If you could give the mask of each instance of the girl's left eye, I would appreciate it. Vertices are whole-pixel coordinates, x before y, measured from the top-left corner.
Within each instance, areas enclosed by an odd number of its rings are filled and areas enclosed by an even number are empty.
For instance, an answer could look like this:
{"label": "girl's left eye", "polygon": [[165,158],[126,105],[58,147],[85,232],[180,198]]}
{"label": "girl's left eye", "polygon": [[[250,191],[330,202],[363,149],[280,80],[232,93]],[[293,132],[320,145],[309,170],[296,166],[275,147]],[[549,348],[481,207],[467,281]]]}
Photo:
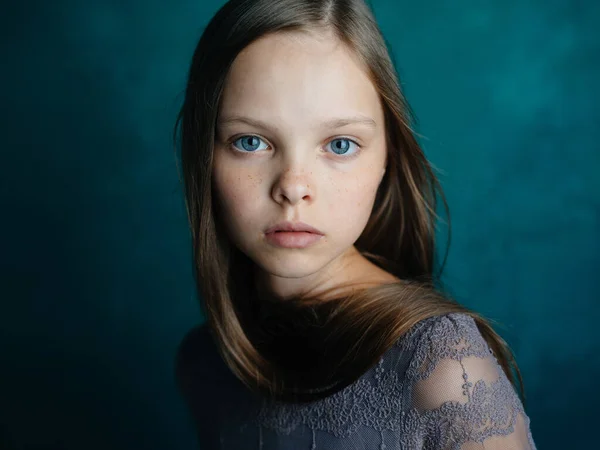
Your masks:
{"label": "girl's left eye", "polygon": [[[332,151],[335,155],[348,158],[356,155],[360,149],[359,144],[352,140],[347,138],[335,138],[326,145],[331,146]],[[232,144],[235,148],[243,153],[252,153],[269,148],[260,137],[253,135],[246,135],[234,140]],[[349,152],[353,144],[356,150]],[[261,141],[264,145],[264,148],[260,146]],[[241,145],[235,145],[240,141]]]}
{"label": "girl's left eye", "polygon": [[[353,156],[357,154],[360,147],[357,143],[350,139],[346,138],[338,138],[331,141],[328,145],[332,145],[333,152],[337,155],[347,157]],[[355,151],[349,154],[345,153],[352,145],[356,146]]]}

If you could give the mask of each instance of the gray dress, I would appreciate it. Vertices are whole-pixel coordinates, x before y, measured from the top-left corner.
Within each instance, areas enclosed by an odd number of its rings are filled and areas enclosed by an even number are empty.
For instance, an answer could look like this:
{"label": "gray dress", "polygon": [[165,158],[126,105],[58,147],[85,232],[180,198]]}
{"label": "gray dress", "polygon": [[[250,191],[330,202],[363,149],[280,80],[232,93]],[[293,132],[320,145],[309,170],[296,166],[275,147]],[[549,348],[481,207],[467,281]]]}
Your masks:
{"label": "gray dress", "polygon": [[387,351],[376,365],[362,375],[358,380],[327,398],[306,404],[287,404],[264,400],[247,390],[222,361],[205,326],[196,327],[182,342],[177,360],[177,378],[181,392],[189,408],[197,430],[200,449],[251,450],[335,450],[463,449],[536,449],[529,427],[530,421],[517,394],[494,357],[472,318],[465,314],[453,313],[420,321]]}

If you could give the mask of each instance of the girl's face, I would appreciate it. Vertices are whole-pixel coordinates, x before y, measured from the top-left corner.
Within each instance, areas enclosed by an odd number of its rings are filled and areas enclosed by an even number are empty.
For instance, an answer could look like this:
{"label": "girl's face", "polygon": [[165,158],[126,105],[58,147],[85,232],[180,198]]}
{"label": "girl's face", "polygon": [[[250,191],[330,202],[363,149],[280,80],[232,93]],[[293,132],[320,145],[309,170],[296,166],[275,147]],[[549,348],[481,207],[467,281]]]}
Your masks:
{"label": "girl's face", "polygon": [[[271,34],[252,43],[237,56],[226,79],[219,114],[214,154],[213,187],[228,234],[233,243],[256,264],[257,284],[282,297],[329,288],[356,278],[375,268],[354,247],[370,216],[378,187],[385,172],[386,146],[383,111],[376,90],[353,54],[331,35],[291,33]],[[321,231],[323,235],[317,242],[305,248],[286,248],[275,245],[264,235],[269,227],[286,220],[304,222]]]}

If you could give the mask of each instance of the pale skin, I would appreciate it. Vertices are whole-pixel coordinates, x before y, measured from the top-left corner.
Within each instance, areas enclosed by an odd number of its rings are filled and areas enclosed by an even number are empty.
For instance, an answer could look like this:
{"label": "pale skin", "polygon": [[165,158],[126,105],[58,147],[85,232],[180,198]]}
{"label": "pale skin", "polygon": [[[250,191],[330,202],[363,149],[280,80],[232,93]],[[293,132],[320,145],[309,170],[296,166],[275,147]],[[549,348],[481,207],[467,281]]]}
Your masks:
{"label": "pale skin", "polygon": [[[400,281],[395,277],[372,263],[359,253],[354,244],[364,229],[372,210],[377,190],[385,172],[386,162],[386,140],[383,111],[377,91],[353,53],[329,33],[320,31],[311,33],[289,32],[268,35],[247,46],[235,60],[226,79],[219,114],[214,152],[213,187],[231,241],[255,263],[255,282],[260,293],[266,291],[281,298],[309,293],[316,295],[325,290],[349,282],[373,284]],[[268,243],[264,232],[268,227],[285,220],[304,222],[320,230],[324,235],[315,245],[301,249],[281,248]]]}

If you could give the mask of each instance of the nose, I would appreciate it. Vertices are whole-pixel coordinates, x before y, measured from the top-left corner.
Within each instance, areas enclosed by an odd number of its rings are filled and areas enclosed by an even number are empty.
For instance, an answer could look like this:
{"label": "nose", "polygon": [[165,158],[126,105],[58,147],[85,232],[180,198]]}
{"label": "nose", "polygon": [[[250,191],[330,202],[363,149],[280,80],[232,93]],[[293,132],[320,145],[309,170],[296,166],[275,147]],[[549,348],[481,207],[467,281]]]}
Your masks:
{"label": "nose", "polygon": [[277,203],[281,204],[288,203],[292,205],[295,205],[302,201],[311,202],[314,198],[314,183],[310,180],[310,175],[305,172],[299,173],[288,170],[279,177],[273,187],[273,197]]}

